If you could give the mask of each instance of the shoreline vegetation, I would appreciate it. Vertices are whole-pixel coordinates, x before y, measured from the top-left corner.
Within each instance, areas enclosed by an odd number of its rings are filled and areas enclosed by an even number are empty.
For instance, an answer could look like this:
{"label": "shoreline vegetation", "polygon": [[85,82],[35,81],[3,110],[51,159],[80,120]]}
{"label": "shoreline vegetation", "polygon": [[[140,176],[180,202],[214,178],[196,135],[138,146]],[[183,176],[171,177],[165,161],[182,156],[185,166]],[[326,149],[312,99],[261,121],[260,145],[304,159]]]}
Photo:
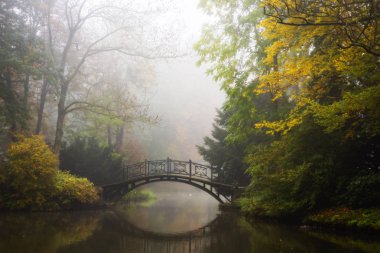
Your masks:
{"label": "shoreline vegetation", "polygon": [[[294,216],[272,216],[251,212],[247,212],[240,210],[240,213],[244,215],[249,219],[258,220],[274,221],[283,224],[293,224],[299,226],[300,229],[311,230],[321,229],[330,232],[348,232],[380,235],[380,209],[374,208],[351,209],[344,207],[338,207],[334,208],[330,208],[315,212],[305,213],[304,215]],[[233,210],[224,208],[223,210]],[[240,204],[238,208],[242,208]]]}
{"label": "shoreline vegetation", "polygon": [[[226,100],[216,116],[211,136],[204,137],[204,144],[198,149],[205,161],[216,166],[229,180],[238,182],[242,186],[246,181],[245,175],[249,177],[244,196],[239,200],[242,211],[248,215],[339,228],[371,230],[379,231],[380,223],[380,67],[380,30],[375,28],[380,26],[379,8],[373,1],[351,1],[349,5],[336,1],[317,0],[313,1],[270,0],[212,1],[204,0],[200,6],[213,17],[204,29],[200,40],[196,43],[195,48],[200,57],[198,64],[207,66],[208,72],[221,86],[226,95]],[[332,20],[345,20],[345,22],[327,25]],[[361,22],[369,17],[372,22]],[[372,41],[371,46],[365,43]]]}
{"label": "shoreline vegetation", "polygon": [[[0,188],[4,194],[0,195],[0,211],[10,212],[19,211],[44,212],[69,211],[104,208],[108,208],[100,198],[101,190],[86,178],[78,177],[58,168],[58,161],[55,155],[45,143],[43,137],[39,135],[34,135],[29,137],[18,135],[18,140],[9,146],[7,159],[3,162],[0,171]],[[352,231],[380,232],[380,209],[374,208],[367,208],[353,209],[340,207],[327,209],[317,212],[301,214],[296,216],[267,214],[261,213],[257,210],[246,210],[247,205],[242,198],[236,205],[240,208],[239,212],[251,218],[277,220],[282,223],[292,222],[304,227],[314,227]],[[135,190],[126,195],[122,200],[126,203],[135,202],[151,203],[157,199],[155,193],[148,190]],[[221,206],[223,210],[238,210],[227,206]]]}
{"label": "shoreline vegetation", "polygon": [[45,142],[43,136],[39,135],[33,135],[29,137],[19,135],[16,142],[9,145],[6,159],[2,163],[0,169],[0,210],[19,211],[52,211],[90,208],[101,205],[100,192],[87,178],[75,176],[66,171],[60,171],[57,156],[53,153]]}
{"label": "shoreline vegetation", "polygon": [[304,221],[307,224],[321,226],[338,229],[358,230],[372,232],[376,232],[380,234],[380,209],[359,209],[337,208],[331,208],[316,213],[307,215]]}

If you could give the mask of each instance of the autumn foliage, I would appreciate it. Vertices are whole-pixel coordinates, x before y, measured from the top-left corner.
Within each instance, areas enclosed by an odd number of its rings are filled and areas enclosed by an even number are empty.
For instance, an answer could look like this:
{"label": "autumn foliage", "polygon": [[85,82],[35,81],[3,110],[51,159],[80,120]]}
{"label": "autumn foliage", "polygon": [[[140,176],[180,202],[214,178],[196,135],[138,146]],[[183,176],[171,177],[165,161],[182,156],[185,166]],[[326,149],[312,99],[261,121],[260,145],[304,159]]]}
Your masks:
{"label": "autumn foliage", "polygon": [[44,141],[43,137],[39,135],[35,135],[30,137],[21,136],[17,142],[11,144],[8,149],[8,159],[3,165],[0,170],[0,188],[1,192],[0,199],[0,209],[19,210],[30,210],[34,211],[45,210],[55,210],[76,208],[96,204],[99,200],[98,192],[91,182],[84,178],[79,178],[58,169],[58,160]]}

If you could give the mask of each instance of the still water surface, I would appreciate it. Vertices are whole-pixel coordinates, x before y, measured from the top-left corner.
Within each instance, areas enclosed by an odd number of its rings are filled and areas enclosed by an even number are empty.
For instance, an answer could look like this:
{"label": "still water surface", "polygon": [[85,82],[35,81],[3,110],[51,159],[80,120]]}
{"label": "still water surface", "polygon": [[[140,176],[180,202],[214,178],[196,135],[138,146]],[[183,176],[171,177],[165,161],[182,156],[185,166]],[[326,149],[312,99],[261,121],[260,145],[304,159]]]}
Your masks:
{"label": "still water surface", "polygon": [[354,253],[365,252],[376,253],[380,252],[380,241],[376,238],[355,238],[359,236],[343,236],[301,229],[297,227],[259,222],[249,222],[243,217],[230,212],[219,212],[218,203],[206,194],[190,187],[173,183],[149,185],[150,189],[156,192],[157,200],[127,206],[122,204],[111,210],[57,213],[41,214],[0,214],[0,253],[126,253],[146,253],[150,252],[189,253],[280,253]]}

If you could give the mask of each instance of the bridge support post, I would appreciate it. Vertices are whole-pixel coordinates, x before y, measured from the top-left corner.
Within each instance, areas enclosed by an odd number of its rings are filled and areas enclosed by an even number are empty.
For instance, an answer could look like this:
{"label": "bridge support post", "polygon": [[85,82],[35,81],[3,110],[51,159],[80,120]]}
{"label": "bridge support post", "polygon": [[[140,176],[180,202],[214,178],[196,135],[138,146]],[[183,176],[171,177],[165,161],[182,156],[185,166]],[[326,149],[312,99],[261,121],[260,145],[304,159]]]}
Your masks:
{"label": "bridge support post", "polygon": [[168,175],[170,174],[170,159],[171,158],[167,157],[167,161],[166,168],[167,166],[166,170]]}
{"label": "bridge support post", "polygon": [[145,158],[144,165],[144,175],[147,176],[147,161]]}
{"label": "bridge support post", "polygon": [[189,169],[190,179],[192,176],[192,162],[193,161],[189,160]]}

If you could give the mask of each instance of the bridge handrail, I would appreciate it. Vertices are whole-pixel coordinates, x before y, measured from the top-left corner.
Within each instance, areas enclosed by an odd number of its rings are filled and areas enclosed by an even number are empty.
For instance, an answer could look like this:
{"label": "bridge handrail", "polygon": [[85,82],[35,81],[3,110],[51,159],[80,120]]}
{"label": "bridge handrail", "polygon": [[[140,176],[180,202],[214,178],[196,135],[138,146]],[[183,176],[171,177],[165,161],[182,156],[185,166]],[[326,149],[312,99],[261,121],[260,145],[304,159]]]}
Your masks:
{"label": "bridge handrail", "polygon": [[176,175],[178,174],[183,175],[187,175],[191,178],[201,178],[210,180],[212,182],[217,182],[220,180],[214,180],[219,177],[215,167],[211,165],[198,163],[191,160],[185,161],[167,158],[168,159],[152,160],[144,160],[146,161],[130,164],[126,164],[126,161],[123,161],[122,166],[123,180],[141,177],[152,175],[172,175],[170,174]]}

